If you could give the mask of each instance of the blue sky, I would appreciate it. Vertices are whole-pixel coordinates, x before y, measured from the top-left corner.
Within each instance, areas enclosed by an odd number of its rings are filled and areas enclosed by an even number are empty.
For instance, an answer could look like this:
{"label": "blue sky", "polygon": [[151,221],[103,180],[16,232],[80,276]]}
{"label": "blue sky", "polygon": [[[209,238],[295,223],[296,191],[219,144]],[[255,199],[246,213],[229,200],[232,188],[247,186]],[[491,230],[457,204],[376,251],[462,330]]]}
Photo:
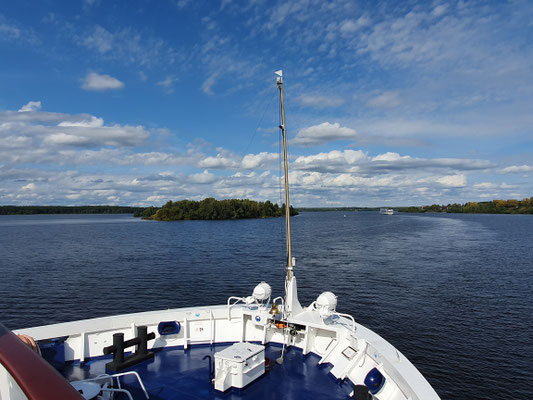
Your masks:
{"label": "blue sky", "polygon": [[262,0],[52,1],[4,2],[0,7],[0,204],[83,205],[88,204],[161,205],[170,200],[216,197],[279,201],[278,102],[274,71],[283,68],[290,161],[291,200],[297,206],[352,206],[417,205],[532,197],[533,189],[533,3],[526,1],[452,1],[448,2],[313,0],[275,1]]}

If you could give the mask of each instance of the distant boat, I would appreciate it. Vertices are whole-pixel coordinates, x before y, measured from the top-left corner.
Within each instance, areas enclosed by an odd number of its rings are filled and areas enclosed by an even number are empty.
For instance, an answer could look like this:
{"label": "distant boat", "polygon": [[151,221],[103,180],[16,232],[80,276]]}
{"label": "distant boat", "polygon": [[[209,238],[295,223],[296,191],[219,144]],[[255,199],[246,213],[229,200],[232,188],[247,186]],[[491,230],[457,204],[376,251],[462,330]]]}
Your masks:
{"label": "distant boat", "polygon": [[394,210],[391,208],[381,208],[380,210],[380,214],[387,215],[392,215],[394,214]]}
{"label": "distant boat", "polygon": [[[274,299],[270,285],[265,282],[259,283],[250,295],[229,297],[226,304],[200,306],[193,304],[185,308],[159,310],[67,322],[10,331],[0,324],[0,398],[52,400],[110,399],[174,399],[225,398],[227,390],[230,399],[255,399],[266,398],[287,399],[438,400],[439,396],[424,377],[402,353],[376,333],[356,322],[352,316],[337,311],[337,296],[328,291],[322,292],[309,306],[302,306],[298,298],[294,259],[291,252],[289,189],[282,72],[278,71],[277,85],[280,93],[281,128],[284,152],[286,229],[285,292]],[[212,284],[212,290],[220,290],[221,281],[215,276],[205,281],[199,277],[198,285]],[[175,287],[176,299],[185,303],[188,288]],[[72,290],[83,291],[90,303],[91,292],[89,284]],[[344,279],[359,279],[356,273]],[[240,277],[233,276],[232,287]],[[162,289],[154,284],[154,293]],[[379,319],[380,309],[373,310]],[[97,278],[90,284],[98,284]]]}

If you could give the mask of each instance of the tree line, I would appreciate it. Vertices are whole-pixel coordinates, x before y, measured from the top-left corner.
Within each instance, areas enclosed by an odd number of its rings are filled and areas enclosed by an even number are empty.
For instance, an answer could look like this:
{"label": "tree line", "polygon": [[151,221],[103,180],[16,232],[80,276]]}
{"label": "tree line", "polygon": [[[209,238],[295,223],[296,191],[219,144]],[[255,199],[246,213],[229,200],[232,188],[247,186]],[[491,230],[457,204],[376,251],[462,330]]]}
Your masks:
{"label": "tree line", "polygon": [[408,207],[398,208],[398,211],[405,212],[416,212],[420,213],[431,212],[462,213],[475,213],[498,214],[533,214],[533,197],[520,200],[516,200],[512,199],[508,200],[494,200],[486,202],[468,202],[463,204],[453,203],[455,204],[442,205],[434,204],[430,206],[414,207]]}
{"label": "tree line", "polygon": [[15,206],[7,205],[5,206],[0,206],[0,215],[21,215],[44,214],[129,214],[139,212],[145,209],[140,207],[116,206],[110,206],[106,205],[98,206]]}
{"label": "tree line", "polygon": [[[285,207],[284,203],[281,208],[276,204],[269,201],[261,202],[245,199],[235,199],[217,200],[213,198],[207,198],[201,201],[184,200],[178,201],[168,201],[162,208],[150,207],[146,208],[140,212],[135,213],[134,216],[160,221],[191,220],[218,220],[252,218],[260,218],[279,217],[285,215]],[[297,215],[297,213],[291,205],[290,210],[291,215]]]}

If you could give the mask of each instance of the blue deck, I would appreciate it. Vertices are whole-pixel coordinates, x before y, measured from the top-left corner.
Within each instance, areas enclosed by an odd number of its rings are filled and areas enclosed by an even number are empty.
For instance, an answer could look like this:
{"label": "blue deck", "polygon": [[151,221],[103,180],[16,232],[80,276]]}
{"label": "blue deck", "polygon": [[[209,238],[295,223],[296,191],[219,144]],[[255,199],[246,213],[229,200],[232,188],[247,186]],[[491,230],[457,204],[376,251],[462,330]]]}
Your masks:
{"label": "blue deck", "polygon": [[[152,400],[183,399],[214,399],[235,400],[247,398],[262,399],[347,399],[352,388],[349,383],[337,382],[329,372],[331,365],[318,365],[319,357],[313,354],[303,355],[301,349],[293,348],[285,352],[283,364],[279,365],[274,361],[280,356],[281,346],[275,345],[267,345],[264,355],[271,360],[272,369],[263,376],[242,389],[231,389],[223,393],[214,390],[210,380],[208,360],[203,360],[204,356],[211,355],[229,346],[229,344],[212,346],[195,346],[186,350],[178,347],[166,349],[156,352],[154,360],[145,361],[125,371],[137,371],[142,379]],[[94,377],[105,372],[105,363],[110,361],[110,357],[99,357],[83,363],[75,362],[59,367],[60,372],[70,381]],[[135,399],[145,399],[138,384],[128,377],[123,379]]]}

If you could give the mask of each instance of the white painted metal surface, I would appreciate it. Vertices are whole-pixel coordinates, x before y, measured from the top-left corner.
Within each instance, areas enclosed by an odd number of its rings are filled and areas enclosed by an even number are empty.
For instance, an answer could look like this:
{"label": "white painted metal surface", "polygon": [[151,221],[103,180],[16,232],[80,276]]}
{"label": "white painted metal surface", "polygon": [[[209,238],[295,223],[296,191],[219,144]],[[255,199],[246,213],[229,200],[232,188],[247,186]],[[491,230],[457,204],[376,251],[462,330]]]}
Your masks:
{"label": "white painted metal surface", "polygon": [[239,342],[219,352],[215,353],[215,370],[214,385],[215,389],[223,392],[232,387],[238,388],[242,388],[255,380],[265,373],[265,348],[264,346],[251,343]]}
{"label": "white painted metal surface", "polygon": [[[357,323],[352,332],[352,321],[346,318],[329,319],[323,320],[315,307],[307,307],[300,313],[289,318],[286,323],[300,326],[293,337],[288,333],[289,327],[279,328],[273,322],[266,306],[259,308],[254,305],[243,305],[233,306],[230,320],[227,305],[162,310],[62,323],[32,328],[22,329],[16,332],[30,335],[37,340],[68,336],[65,342],[65,361],[76,360],[103,355],[103,348],[111,344],[113,333],[123,332],[126,340],[133,337],[132,326],[147,325],[149,332],[154,332],[157,338],[149,343],[150,348],[180,346],[187,347],[199,344],[244,342],[275,343],[298,347],[306,354],[314,353],[321,357],[320,363],[332,364],[331,374],[340,379],[348,379],[355,384],[362,384],[367,373],[375,366],[385,377],[387,381],[377,396],[380,400],[431,400],[440,398],[428,382],[403,354],[374,332]],[[159,321],[179,321],[183,327],[178,335],[160,336],[157,329]],[[355,356],[350,359],[345,355],[348,346],[355,350]]]}
{"label": "white painted metal surface", "polygon": [[9,373],[1,363],[0,366],[0,399],[23,400],[28,400],[27,396],[24,393],[13,377]]}

